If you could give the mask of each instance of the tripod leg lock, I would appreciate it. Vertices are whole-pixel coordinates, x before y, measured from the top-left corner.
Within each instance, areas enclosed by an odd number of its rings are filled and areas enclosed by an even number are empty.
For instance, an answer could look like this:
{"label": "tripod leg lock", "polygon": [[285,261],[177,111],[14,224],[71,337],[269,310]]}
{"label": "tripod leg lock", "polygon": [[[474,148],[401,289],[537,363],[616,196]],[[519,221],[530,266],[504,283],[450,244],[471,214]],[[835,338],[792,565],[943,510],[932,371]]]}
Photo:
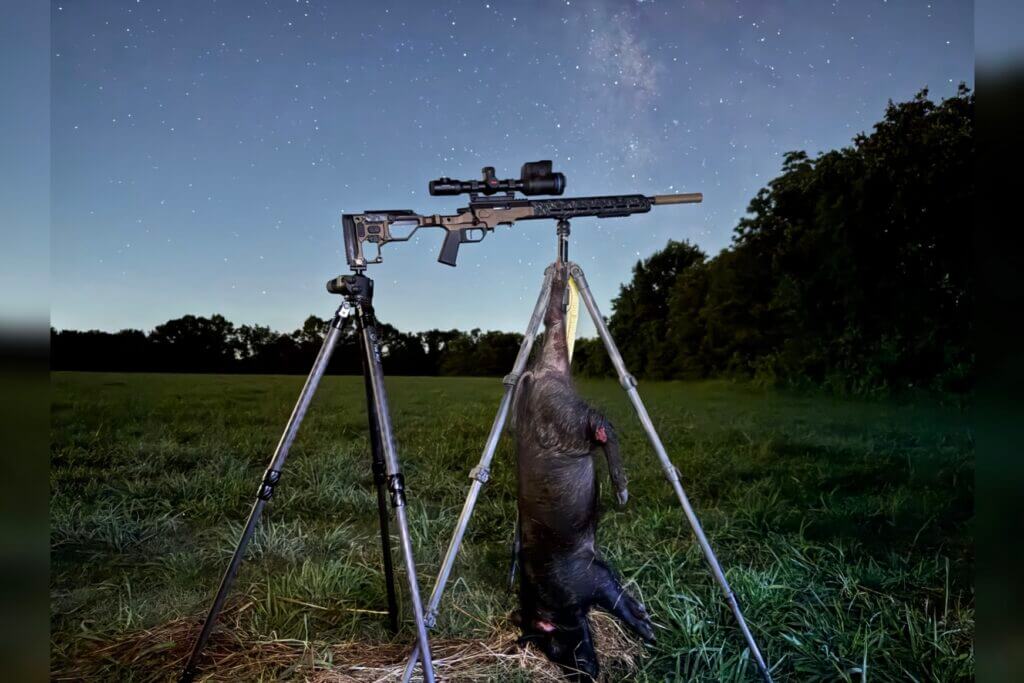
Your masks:
{"label": "tripod leg lock", "polygon": [[424,615],[424,624],[427,629],[432,629],[435,627],[437,614],[436,609],[434,610],[428,610]]}
{"label": "tripod leg lock", "polygon": [[623,388],[627,391],[636,387],[638,383],[634,376],[627,372],[625,372],[620,379],[620,383]]}
{"label": "tripod leg lock", "polygon": [[398,507],[405,506],[406,502],[404,484],[404,475],[399,473],[388,476],[388,489],[391,493],[391,501],[393,507]]}
{"label": "tripod leg lock", "polygon": [[257,498],[264,501],[270,500],[274,492],[275,487],[279,482],[281,475],[281,471],[268,468],[265,472],[258,491]]}
{"label": "tripod leg lock", "polygon": [[513,372],[508,374],[504,377],[502,381],[504,386],[510,388],[514,388],[519,380],[520,374]]}
{"label": "tripod leg lock", "polygon": [[489,480],[490,473],[489,468],[480,466],[478,465],[471,469],[468,477],[484,484]]}

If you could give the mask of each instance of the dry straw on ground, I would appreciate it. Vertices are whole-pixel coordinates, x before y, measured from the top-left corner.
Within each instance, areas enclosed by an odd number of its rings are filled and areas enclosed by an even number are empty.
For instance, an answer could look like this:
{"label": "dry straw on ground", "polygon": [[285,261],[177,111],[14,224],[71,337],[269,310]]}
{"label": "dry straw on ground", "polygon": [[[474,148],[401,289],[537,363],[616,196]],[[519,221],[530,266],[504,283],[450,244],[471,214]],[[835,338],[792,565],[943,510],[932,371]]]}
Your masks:
{"label": "dry straw on ground", "polygon": [[[383,683],[400,680],[410,643],[404,641],[371,643],[360,641],[329,643],[310,641],[265,639],[238,627],[238,607],[224,614],[221,622],[229,626],[216,630],[205,651],[201,680],[251,680],[284,679],[314,681],[318,683]],[[131,670],[134,680],[173,681],[179,675],[199,626],[198,618],[179,619],[153,628],[137,631],[85,650],[64,669],[52,672],[52,680],[98,680]],[[435,668],[441,681],[478,681],[511,678],[539,681],[563,681],[559,671],[535,647],[521,648],[517,644],[518,633],[508,624],[499,624],[488,636],[478,639],[436,638],[432,640]],[[591,617],[596,643],[604,672],[613,671],[616,680],[635,670],[643,649],[609,615],[595,611]]]}

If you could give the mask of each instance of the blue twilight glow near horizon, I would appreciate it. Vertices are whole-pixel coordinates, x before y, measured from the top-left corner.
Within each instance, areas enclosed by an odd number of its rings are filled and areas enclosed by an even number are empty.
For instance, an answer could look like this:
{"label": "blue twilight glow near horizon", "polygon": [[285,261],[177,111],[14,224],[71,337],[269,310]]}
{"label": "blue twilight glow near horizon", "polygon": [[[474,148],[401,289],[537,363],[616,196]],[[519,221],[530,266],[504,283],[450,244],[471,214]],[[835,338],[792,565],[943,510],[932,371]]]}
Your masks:
{"label": "blue twilight glow near horizon", "polygon": [[[146,329],[183,314],[222,314],[237,324],[255,323],[290,332],[310,313],[328,318],[338,301],[324,290],[324,281],[345,271],[339,214],[387,207],[439,214],[465,205],[465,198],[432,198],[425,189],[434,177],[476,178],[484,165],[494,165],[500,177],[516,176],[522,162],[550,158],[569,179],[565,196],[702,191],[704,204],[665,207],[631,218],[574,221],[570,256],[584,267],[605,314],[634,263],[674,239],[693,241],[711,256],[726,246],[752,195],[779,172],[783,153],[799,149],[812,154],[842,146],[881,118],[887,100],[904,101],[926,86],[936,100],[951,95],[961,81],[973,86],[973,7],[967,2],[693,2],[501,2],[389,3],[154,1],[88,3],[69,1],[52,3],[52,323],[56,328]],[[457,327],[522,331],[532,308],[545,266],[554,256],[554,225],[527,222],[489,234],[481,244],[463,246],[457,269],[437,264],[442,232],[423,229],[413,242],[386,246],[383,264],[372,267],[378,316],[406,331]]]}

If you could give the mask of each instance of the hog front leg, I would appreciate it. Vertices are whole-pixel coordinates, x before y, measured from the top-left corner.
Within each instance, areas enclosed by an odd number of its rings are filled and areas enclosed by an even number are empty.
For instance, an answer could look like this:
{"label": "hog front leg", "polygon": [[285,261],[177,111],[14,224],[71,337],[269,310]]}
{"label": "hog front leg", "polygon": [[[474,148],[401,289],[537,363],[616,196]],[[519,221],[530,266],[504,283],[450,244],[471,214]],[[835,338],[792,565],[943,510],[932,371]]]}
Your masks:
{"label": "hog front leg", "polygon": [[610,422],[601,414],[595,410],[591,409],[588,421],[588,435],[594,445],[599,445],[605,453],[610,479],[619,505],[625,505],[628,499],[627,480],[622,462],[616,433]]}
{"label": "hog front leg", "polygon": [[611,569],[601,561],[597,559],[592,565],[595,587],[594,601],[597,605],[615,616],[625,624],[646,642],[651,643],[655,641],[652,622],[643,604],[636,600],[621,584]]}
{"label": "hog front leg", "polygon": [[581,613],[577,616],[579,629],[578,643],[572,651],[570,660],[566,667],[569,680],[584,683],[597,680],[600,669],[594,645],[590,623],[585,613]]}

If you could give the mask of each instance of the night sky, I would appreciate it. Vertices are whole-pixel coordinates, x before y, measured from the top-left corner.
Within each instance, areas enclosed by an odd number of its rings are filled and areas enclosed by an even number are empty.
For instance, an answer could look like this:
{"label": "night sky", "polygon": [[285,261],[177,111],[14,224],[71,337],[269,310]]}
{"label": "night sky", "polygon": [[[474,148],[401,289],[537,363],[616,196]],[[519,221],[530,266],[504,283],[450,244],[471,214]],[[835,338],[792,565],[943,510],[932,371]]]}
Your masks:
{"label": "night sky", "polygon": [[[445,213],[465,204],[465,198],[430,198],[426,182],[441,175],[475,179],[484,165],[494,165],[500,177],[517,176],[521,162],[549,158],[569,178],[565,196],[703,191],[704,204],[664,207],[633,218],[575,220],[571,257],[582,264],[605,312],[634,263],[674,239],[690,239],[711,255],[725,246],[753,194],[779,172],[783,152],[800,148],[812,154],[844,145],[881,118],[887,100],[907,100],[926,85],[934,98],[951,95],[960,81],[973,85],[973,8],[970,2],[583,2],[265,2],[110,0],[103,2],[55,2],[52,7],[52,248],[51,313],[56,328],[145,329],[182,314],[222,314],[236,323],[258,323],[289,332],[311,313],[328,318],[338,300],[324,291],[324,281],[345,271],[339,214],[385,208]],[[383,264],[371,267],[379,318],[410,331],[436,328],[524,330],[546,263],[554,258],[554,225],[534,220],[493,232],[479,245],[463,245],[456,270],[436,263],[443,232],[423,229],[414,242],[385,246]]]}

